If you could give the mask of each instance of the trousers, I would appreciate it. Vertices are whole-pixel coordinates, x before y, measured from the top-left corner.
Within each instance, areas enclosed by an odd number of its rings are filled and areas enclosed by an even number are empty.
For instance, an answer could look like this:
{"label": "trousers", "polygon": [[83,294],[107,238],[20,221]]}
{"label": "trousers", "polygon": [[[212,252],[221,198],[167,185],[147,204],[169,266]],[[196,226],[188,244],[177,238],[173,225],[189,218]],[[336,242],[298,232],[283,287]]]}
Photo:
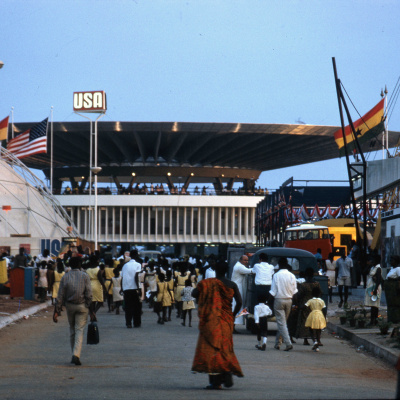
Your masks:
{"label": "trousers", "polygon": [[70,342],[72,353],[76,357],[80,358],[84,334],[84,330],[87,323],[89,310],[84,303],[80,304],[68,303],[67,301],[66,306],[67,315],[70,329]]}
{"label": "trousers", "polygon": [[277,333],[275,343],[277,345],[279,345],[279,339],[282,335],[282,340],[287,346],[291,346],[291,342],[287,326],[287,320],[289,316],[291,309],[292,303],[292,299],[285,299],[275,298],[274,303],[274,311],[276,319],[277,327]]}
{"label": "trousers", "polygon": [[137,289],[130,289],[128,290],[124,290],[125,309],[125,313],[126,325],[128,326],[132,325],[132,319],[133,321],[133,327],[141,327],[141,317],[142,307]]}

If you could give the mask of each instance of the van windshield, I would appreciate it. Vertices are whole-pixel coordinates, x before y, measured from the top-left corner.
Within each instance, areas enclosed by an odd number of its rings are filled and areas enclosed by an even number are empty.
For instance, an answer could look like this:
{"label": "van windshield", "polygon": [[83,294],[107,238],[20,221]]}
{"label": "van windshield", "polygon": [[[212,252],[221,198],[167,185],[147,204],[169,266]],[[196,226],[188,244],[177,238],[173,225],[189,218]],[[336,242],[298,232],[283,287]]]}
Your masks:
{"label": "van windshield", "polygon": [[285,236],[285,240],[289,241],[296,240],[310,240],[325,239],[329,239],[329,236],[328,229],[306,229],[302,230],[298,230],[286,231]]}

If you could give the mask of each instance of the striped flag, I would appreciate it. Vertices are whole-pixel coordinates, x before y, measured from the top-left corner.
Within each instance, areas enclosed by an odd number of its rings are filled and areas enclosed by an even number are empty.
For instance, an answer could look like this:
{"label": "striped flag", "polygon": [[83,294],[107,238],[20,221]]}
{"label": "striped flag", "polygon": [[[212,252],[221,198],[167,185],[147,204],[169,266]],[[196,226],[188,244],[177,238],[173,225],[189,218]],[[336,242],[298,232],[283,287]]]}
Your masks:
{"label": "striped flag", "polygon": [[8,124],[9,118],[8,116],[1,121],[0,122],[0,141],[3,140],[7,140],[8,130]]}
{"label": "striped flag", "polygon": [[22,158],[41,153],[47,153],[47,130],[48,118],[47,118],[31,128],[25,132],[17,136],[13,139],[9,141],[7,146],[7,150],[14,154],[17,158]]}
{"label": "striped flag", "polygon": [[[356,132],[358,141],[360,145],[377,136],[384,130],[384,98],[378,104],[362,117],[353,124]],[[350,125],[345,127],[346,140],[348,149],[352,152],[355,148],[354,139]],[[334,133],[334,138],[338,146],[341,153],[344,153],[344,140],[341,128]]]}

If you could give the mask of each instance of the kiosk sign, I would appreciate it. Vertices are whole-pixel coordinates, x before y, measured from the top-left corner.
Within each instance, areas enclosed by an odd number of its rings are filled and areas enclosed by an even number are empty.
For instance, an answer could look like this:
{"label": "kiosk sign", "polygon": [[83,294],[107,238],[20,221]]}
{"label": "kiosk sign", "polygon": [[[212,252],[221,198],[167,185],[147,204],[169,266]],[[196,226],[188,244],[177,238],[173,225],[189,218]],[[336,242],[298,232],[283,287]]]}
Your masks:
{"label": "kiosk sign", "polygon": [[105,112],[107,108],[106,103],[106,95],[104,91],[92,91],[88,92],[73,92],[73,110],[76,112],[101,113]]}

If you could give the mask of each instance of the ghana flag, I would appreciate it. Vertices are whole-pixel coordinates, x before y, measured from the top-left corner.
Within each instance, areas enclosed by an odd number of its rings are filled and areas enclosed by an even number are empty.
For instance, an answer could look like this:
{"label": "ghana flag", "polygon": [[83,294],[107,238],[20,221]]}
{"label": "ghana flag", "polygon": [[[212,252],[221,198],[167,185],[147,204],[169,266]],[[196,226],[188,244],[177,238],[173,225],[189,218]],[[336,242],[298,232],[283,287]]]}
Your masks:
{"label": "ghana flag", "polygon": [[8,125],[9,117],[7,117],[0,121],[0,141],[3,140],[7,140],[8,130]]}
{"label": "ghana flag", "polygon": [[[378,104],[362,117],[355,122],[354,126],[357,136],[358,141],[360,145],[377,136],[384,130],[384,98]],[[350,125],[345,127],[347,147],[351,153],[355,148],[354,137]],[[335,141],[339,148],[341,154],[344,154],[344,143],[342,131],[340,127],[334,134]]]}

